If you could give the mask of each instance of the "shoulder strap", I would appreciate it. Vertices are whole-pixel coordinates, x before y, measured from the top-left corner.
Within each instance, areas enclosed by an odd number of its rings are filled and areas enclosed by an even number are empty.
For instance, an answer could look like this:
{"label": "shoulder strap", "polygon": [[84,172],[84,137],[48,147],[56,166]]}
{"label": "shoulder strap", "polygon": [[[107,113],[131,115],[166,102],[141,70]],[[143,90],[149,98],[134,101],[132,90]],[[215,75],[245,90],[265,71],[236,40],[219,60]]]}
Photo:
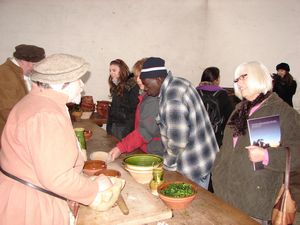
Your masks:
{"label": "shoulder strap", "polygon": [[11,174],[6,171],[1,167],[0,166],[0,171],[5,175],[10,178],[15,180],[25,185],[30,187],[47,194],[60,199],[66,201],[67,199],[59,195],[48,190],[42,188],[31,183],[26,181]]}
{"label": "shoulder strap", "polygon": [[289,182],[290,170],[290,166],[291,156],[289,147],[286,147],[286,161],[285,176],[285,182],[284,180],[285,186],[284,184],[286,190],[287,189],[289,188]]}
{"label": "shoulder strap", "polygon": [[215,98],[217,95],[218,94],[223,90],[220,90],[216,91],[213,95]]}
{"label": "shoulder strap", "polygon": [[200,95],[201,96],[203,96],[203,93],[201,89],[196,89],[197,91]]}

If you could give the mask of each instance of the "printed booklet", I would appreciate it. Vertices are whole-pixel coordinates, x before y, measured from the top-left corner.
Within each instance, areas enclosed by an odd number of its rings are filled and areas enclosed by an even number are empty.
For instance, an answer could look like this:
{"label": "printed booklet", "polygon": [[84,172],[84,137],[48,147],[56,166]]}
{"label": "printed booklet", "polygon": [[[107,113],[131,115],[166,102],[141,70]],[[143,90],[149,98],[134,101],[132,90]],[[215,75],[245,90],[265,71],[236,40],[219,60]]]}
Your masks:
{"label": "printed booklet", "polygon": [[[250,139],[251,146],[252,145],[254,145],[259,146],[263,148],[274,147],[278,147],[280,144],[281,135],[280,128],[280,124],[279,115],[275,115],[271,116],[257,118],[247,120]],[[263,163],[261,162],[256,162],[258,163],[254,163],[254,170],[263,169],[264,167]]]}

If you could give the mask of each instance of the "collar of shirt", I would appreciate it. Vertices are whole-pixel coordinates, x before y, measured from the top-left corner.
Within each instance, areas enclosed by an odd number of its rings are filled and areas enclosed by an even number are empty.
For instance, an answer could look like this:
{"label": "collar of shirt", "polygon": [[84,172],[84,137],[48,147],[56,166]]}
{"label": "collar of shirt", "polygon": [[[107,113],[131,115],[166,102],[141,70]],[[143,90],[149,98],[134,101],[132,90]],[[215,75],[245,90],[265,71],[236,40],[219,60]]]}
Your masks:
{"label": "collar of shirt", "polygon": [[20,67],[19,62],[18,64],[17,60],[13,57],[9,59],[13,62],[13,63],[19,67]]}
{"label": "collar of shirt", "polygon": [[160,92],[158,96],[158,98],[162,98],[160,97],[164,96],[164,94],[168,85],[171,81],[173,77],[171,71],[170,72],[169,70],[168,75],[163,82],[162,86],[161,87]]}
{"label": "collar of shirt", "polygon": [[56,91],[52,89],[47,89],[40,87],[36,85],[33,85],[30,93],[34,95],[38,95],[46,97],[51,99],[61,105],[65,105],[66,104],[68,100],[68,96],[66,94]]}

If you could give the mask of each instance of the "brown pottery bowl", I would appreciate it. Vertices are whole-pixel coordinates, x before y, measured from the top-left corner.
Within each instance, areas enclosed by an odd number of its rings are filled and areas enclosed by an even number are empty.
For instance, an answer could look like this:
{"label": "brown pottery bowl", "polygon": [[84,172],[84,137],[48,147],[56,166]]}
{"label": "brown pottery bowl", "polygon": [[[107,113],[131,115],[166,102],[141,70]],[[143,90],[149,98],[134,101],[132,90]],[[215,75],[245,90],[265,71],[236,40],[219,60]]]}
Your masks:
{"label": "brown pottery bowl", "polygon": [[91,176],[93,176],[98,172],[107,168],[107,164],[104,161],[100,160],[90,160],[86,161],[83,168],[83,172],[88,175]]}
{"label": "brown pottery bowl", "polygon": [[[178,181],[174,181],[172,182],[165,182],[160,185],[157,189],[159,196],[165,204],[168,207],[174,210],[185,209],[194,199],[196,195],[196,187],[194,184],[187,182]],[[164,190],[171,184],[180,184],[182,183],[188,184],[192,185],[192,188],[194,193],[191,195],[187,197],[170,197],[163,194],[162,195],[162,190]]]}
{"label": "brown pottery bowl", "polygon": [[122,174],[118,171],[113,169],[106,169],[99,171],[95,173],[96,176],[102,174],[107,176],[116,177],[120,177],[121,175]]}
{"label": "brown pottery bowl", "polygon": [[103,118],[107,118],[108,116],[108,111],[110,103],[109,101],[97,101],[97,105],[96,110],[102,119]]}
{"label": "brown pottery bowl", "polygon": [[81,101],[83,103],[92,103],[93,105],[93,96],[82,96]]}

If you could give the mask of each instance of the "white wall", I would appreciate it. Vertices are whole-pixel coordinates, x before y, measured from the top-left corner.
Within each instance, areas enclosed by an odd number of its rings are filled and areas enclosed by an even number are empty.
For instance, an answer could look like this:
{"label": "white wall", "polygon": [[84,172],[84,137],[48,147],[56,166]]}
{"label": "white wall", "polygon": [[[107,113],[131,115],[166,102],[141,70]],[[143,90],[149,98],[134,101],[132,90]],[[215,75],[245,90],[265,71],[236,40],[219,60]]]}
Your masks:
{"label": "white wall", "polygon": [[[0,61],[2,62],[13,53],[15,46],[21,43],[34,44],[45,47],[47,55],[60,52],[73,54],[84,57],[91,65],[91,75],[86,84],[85,90],[86,94],[95,96],[93,100],[108,99],[108,65],[111,60],[121,57],[131,68],[135,61],[143,57],[152,56],[160,56],[166,60],[166,65],[176,75],[187,78],[197,85],[204,68],[208,66],[218,66],[221,70],[221,85],[231,87],[234,69],[239,63],[250,60],[260,60],[269,68],[271,72],[275,72],[275,65],[283,61],[289,63],[291,68],[291,73],[296,79],[300,85],[300,66],[298,62],[300,57],[300,30],[299,25],[300,1],[296,0],[169,0],[66,0],[0,0]],[[300,110],[300,86],[294,101],[296,108]]]}

